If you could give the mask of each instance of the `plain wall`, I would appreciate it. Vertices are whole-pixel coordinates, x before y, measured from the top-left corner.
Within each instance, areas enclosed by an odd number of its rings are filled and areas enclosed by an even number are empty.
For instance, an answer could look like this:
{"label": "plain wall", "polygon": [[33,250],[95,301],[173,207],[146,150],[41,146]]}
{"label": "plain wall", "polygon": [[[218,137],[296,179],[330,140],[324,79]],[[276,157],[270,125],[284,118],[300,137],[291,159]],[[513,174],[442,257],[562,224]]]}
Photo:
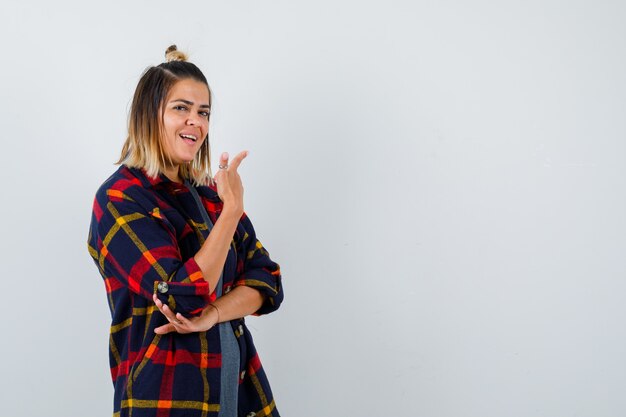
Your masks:
{"label": "plain wall", "polygon": [[7,416],[106,416],[111,414],[113,391],[108,368],[108,310],[103,282],[88,254],[86,242],[94,191],[112,173],[124,139],[129,102],[142,70],[162,61],[165,48],[175,42],[206,73],[216,98],[211,130],[213,152],[251,150],[241,169],[248,212],[264,245],[283,270],[286,299],[278,313],[248,320],[283,417],[408,416],[431,417],[626,416],[626,302],[626,3],[617,1],[243,1],[153,2],[4,1],[0,6],[0,112],[2,123],[2,188],[0,251],[2,269],[0,414]]}

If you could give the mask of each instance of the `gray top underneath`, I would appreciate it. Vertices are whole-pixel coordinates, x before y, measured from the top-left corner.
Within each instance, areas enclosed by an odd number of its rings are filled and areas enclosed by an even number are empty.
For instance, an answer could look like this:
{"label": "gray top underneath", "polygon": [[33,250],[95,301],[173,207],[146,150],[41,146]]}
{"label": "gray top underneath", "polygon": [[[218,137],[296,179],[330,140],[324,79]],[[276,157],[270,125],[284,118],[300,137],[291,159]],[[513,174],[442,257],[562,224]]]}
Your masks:
{"label": "gray top underneath", "polygon": [[[221,355],[221,371],[220,410],[218,415],[221,417],[237,417],[238,392],[239,378],[240,356],[239,348],[237,340],[230,322],[225,322],[217,324],[220,333]],[[208,215],[194,186],[190,183],[186,181],[186,185],[192,194],[198,206],[198,208],[210,233],[213,227],[213,224]],[[223,269],[216,287],[216,295],[218,298],[222,296],[223,276]],[[227,259],[231,256],[231,251],[236,258],[236,255],[230,247]]]}

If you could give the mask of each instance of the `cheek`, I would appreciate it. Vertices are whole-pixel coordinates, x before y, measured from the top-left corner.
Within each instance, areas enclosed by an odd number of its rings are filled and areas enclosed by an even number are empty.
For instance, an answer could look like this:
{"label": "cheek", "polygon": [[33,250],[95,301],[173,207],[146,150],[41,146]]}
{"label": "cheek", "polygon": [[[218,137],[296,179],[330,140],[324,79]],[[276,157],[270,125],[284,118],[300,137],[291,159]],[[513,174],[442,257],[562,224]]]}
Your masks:
{"label": "cheek", "polygon": [[164,132],[169,136],[175,132],[175,126],[176,124],[172,117],[166,117],[168,116],[164,117],[163,124]]}

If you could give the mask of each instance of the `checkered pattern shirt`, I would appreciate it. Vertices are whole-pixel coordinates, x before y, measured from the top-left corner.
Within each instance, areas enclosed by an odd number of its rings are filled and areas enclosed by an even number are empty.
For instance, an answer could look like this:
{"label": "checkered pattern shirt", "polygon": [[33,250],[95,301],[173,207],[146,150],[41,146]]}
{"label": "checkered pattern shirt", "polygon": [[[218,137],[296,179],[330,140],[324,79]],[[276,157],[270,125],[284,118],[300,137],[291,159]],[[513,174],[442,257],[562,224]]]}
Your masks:
{"label": "checkered pattern shirt", "polygon": [[[153,304],[152,296],[160,282],[167,282],[167,292],[156,291],[159,297],[175,311],[189,317],[199,314],[215,297],[193,257],[208,236],[208,228],[190,191],[182,184],[173,182],[163,175],[156,178],[147,177],[143,170],[121,166],[98,190],[95,198],[88,242],[89,251],[103,277],[112,319],[109,342],[111,371],[114,388],[114,417],[131,416],[135,417],[218,416],[220,399],[221,347],[218,326],[200,333],[156,335],[153,329],[168,322]],[[265,302],[256,314],[270,313],[278,308],[283,298],[279,266],[270,259],[268,253],[257,239],[251,222],[244,213],[237,227],[223,272],[223,294],[236,286],[248,286],[259,290],[265,297]],[[240,350],[239,394],[238,407],[240,416],[279,416],[267,378],[243,318],[231,322]],[[214,187],[195,187],[211,220],[215,223],[220,215],[222,204]]]}

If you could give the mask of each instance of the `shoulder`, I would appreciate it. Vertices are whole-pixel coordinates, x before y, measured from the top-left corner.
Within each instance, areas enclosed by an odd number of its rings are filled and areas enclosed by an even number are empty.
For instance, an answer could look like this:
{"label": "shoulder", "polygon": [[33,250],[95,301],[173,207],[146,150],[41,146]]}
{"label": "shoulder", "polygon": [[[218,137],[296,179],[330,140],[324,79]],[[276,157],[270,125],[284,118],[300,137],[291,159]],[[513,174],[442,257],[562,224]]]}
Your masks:
{"label": "shoulder", "polygon": [[145,203],[145,200],[151,200],[150,195],[154,193],[149,187],[146,187],[146,179],[142,171],[122,165],[99,187],[96,193],[96,201],[102,204],[107,202],[120,203]]}

